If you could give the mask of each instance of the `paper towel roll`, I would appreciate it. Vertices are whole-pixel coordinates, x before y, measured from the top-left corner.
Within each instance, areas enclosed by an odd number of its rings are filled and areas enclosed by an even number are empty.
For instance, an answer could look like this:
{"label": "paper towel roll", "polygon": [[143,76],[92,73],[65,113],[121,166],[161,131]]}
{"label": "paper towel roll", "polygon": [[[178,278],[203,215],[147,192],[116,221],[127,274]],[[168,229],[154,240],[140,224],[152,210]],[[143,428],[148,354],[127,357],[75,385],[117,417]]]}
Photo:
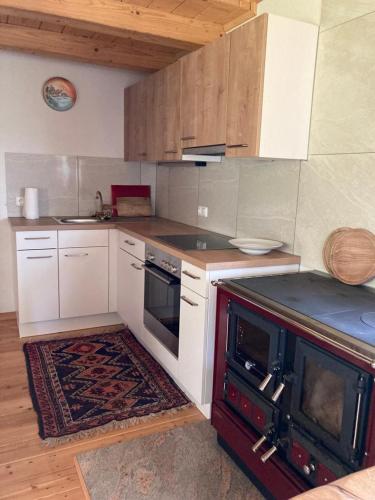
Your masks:
{"label": "paper towel roll", "polygon": [[39,219],[38,193],[38,189],[31,187],[26,187],[25,190],[24,203],[24,207],[23,211],[25,219]]}

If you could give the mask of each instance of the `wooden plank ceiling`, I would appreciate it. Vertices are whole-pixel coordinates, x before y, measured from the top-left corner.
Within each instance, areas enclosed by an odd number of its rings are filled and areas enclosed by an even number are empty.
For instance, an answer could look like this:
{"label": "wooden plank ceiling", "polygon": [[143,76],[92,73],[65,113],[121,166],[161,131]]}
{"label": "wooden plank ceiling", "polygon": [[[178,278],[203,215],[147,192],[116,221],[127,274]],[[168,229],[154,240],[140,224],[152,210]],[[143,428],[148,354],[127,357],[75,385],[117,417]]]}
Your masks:
{"label": "wooden plank ceiling", "polygon": [[13,49],[29,53],[48,55],[116,67],[148,71],[154,71],[169,65],[183,55],[218,38],[225,32],[255,15],[257,0],[0,0],[0,49]]}

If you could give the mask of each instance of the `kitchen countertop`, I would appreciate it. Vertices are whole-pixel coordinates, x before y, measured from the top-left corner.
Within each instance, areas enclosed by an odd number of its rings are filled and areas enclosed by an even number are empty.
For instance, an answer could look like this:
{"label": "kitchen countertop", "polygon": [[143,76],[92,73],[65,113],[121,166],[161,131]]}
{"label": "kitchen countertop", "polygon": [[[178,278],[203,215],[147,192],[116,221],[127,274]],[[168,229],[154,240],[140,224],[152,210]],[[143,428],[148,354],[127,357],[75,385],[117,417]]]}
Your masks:
{"label": "kitchen countertop", "polygon": [[194,250],[182,251],[158,240],[155,236],[181,234],[202,234],[209,233],[209,231],[158,217],[142,218],[136,221],[122,222],[111,221],[86,224],[60,224],[51,217],[45,217],[35,220],[12,217],[8,219],[13,231],[58,230],[117,229],[169,253],[174,256],[208,271],[228,269],[279,266],[295,264],[300,265],[300,257],[295,255],[280,251],[273,251],[266,255],[254,256],[244,254],[237,249],[217,250]]}

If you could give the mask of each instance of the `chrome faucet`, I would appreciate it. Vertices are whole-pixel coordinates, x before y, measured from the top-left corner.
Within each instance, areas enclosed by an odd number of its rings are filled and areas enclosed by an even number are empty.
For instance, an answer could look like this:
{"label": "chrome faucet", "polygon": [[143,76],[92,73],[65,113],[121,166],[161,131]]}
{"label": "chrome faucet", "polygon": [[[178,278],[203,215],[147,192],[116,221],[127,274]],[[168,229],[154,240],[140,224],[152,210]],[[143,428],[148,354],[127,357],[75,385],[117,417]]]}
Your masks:
{"label": "chrome faucet", "polygon": [[96,199],[100,201],[100,204],[98,212],[102,213],[103,211],[103,197],[101,192],[99,191],[97,191],[95,196],[95,200]]}
{"label": "chrome faucet", "polygon": [[104,204],[103,203],[103,199],[101,191],[98,190],[96,193],[96,200],[99,200],[100,204],[99,206],[99,210],[97,210],[95,215],[97,216],[101,216],[103,213]]}
{"label": "chrome faucet", "polygon": [[100,220],[106,220],[111,218],[112,216],[112,210],[113,208],[111,204],[105,204],[103,203],[103,199],[101,191],[98,190],[96,193],[96,200],[99,200],[98,208],[96,212],[95,213],[95,217]]}

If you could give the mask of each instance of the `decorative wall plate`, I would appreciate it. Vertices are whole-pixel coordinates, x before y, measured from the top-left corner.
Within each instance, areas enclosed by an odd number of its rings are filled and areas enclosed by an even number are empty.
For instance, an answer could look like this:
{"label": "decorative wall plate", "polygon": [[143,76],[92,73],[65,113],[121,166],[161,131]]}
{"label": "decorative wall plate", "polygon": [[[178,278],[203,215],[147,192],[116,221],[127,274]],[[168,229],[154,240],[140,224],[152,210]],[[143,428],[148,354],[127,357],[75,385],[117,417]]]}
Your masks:
{"label": "decorative wall plate", "polygon": [[68,80],[64,78],[60,77],[54,77],[49,79],[44,83],[43,88],[43,96],[46,103],[49,107],[56,111],[66,111],[72,108],[76,101],[77,95],[76,90],[73,84]]}

